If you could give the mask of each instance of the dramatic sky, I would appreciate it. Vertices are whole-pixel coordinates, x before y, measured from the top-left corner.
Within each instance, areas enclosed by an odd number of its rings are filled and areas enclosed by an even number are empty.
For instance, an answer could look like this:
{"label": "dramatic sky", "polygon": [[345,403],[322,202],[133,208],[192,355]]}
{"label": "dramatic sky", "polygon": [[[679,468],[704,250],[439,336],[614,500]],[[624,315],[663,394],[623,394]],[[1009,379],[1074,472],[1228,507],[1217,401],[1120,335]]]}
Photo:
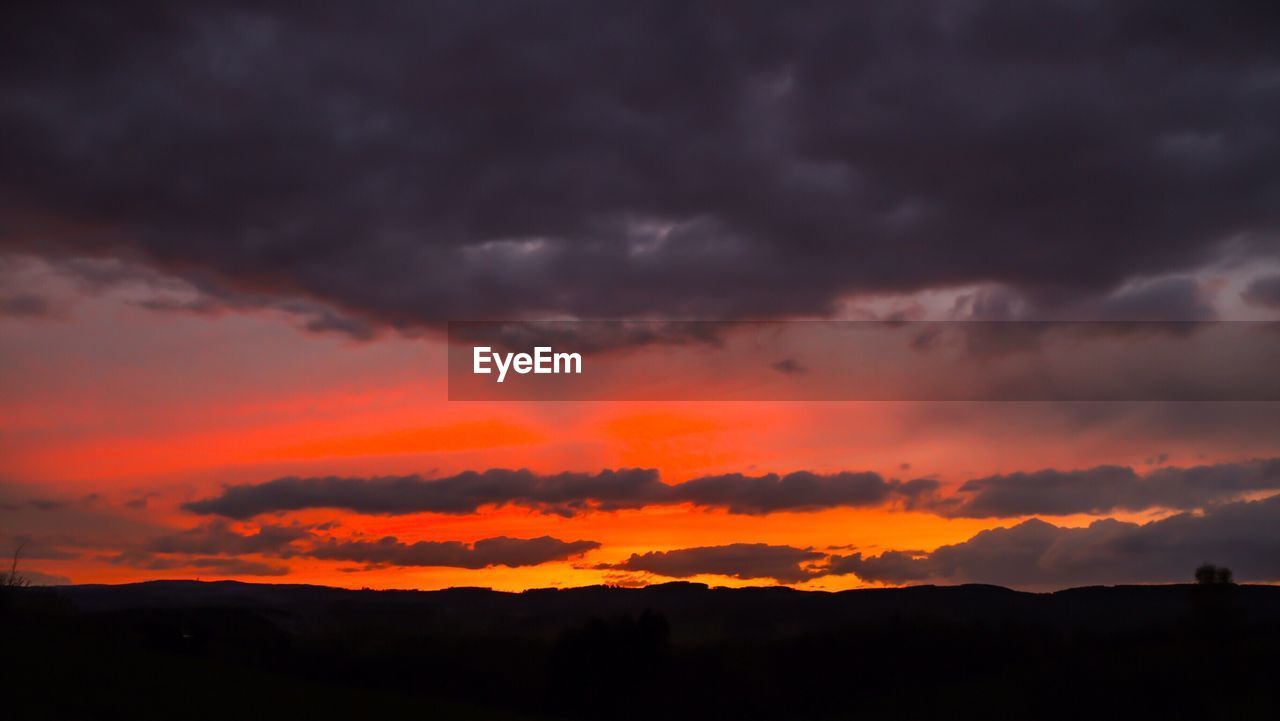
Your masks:
{"label": "dramatic sky", "polygon": [[[551,402],[447,400],[445,321],[542,319],[1280,321],[1280,6],[1271,1],[935,1],[884,3],[306,3],[274,12],[254,3],[21,3],[0,11],[0,549],[19,547],[32,581],[85,583],[197,577],[382,587],[630,585],[675,580],[828,589],[887,584],[986,582],[1036,589],[1096,583],[1185,581],[1200,562],[1228,564],[1243,581],[1280,582],[1280,402]],[[636,338],[610,352],[667,356],[664,338]],[[779,357],[764,373],[803,376],[810,362]],[[725,362],[715,373],[729,384],[762,371]]]}

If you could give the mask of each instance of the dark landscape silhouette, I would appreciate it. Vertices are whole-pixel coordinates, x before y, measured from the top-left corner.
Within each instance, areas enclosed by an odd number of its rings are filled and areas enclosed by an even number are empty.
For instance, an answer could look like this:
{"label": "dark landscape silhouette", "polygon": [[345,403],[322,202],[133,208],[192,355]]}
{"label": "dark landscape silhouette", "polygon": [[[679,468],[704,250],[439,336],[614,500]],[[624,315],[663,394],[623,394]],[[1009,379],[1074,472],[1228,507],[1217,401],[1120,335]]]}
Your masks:
{"label": "dark landscape silhouette", "polygon": [[697,718],[701,719],[970,718],[1277,718],[1280,588],[1232,584],[1228,570],[1205,566],[1188,585],[1092,587],[1037,594],[979,585],[817,592],[778,587],[729,589],[680,582],[640,588],[592,587],[512,593],[466,588],[431,591],[378,591],[231,582],[161,581],[125,585],[7,588],[3,596],[5,705],[12,718],[379,718]]}

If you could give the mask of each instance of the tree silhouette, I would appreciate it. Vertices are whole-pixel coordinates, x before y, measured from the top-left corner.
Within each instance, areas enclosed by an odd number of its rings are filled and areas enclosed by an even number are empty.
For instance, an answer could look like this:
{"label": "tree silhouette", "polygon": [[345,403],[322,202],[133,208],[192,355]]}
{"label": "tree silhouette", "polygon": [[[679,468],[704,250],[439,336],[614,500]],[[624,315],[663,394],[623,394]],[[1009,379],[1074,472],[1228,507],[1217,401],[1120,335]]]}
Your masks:
{"label": "tree silhouette", "polygon": [[27,542],[23,541],[18,544],[14,550],[12,557],[11,569],[6,573],[0,573],[0,587],[9,588],[18,588],[28,585],[27,579],[18,574],[18,568],[21,555]]}
{"label": "tree silhouette", "polygon": [[1195,578],[1197,583],[1201,585],[1230,585],[1234,583],[1232,571],[1226,567],[1220,567],[1210,563],[1205,563],[1197,568],[1195,572]]}

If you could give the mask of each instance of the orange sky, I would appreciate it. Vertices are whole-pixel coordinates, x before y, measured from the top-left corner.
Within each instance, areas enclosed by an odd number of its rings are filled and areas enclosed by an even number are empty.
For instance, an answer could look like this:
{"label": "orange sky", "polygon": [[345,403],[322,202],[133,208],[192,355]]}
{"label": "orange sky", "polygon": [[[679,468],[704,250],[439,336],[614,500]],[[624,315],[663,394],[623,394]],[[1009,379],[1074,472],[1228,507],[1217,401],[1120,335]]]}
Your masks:
{"label": "orange sky", "polygon": [[[80,297],[59,319],[0,319],[3,354],[0,388],[0,479],[11,487],[10,495],[75,500],[95,522],[59,521],[25,510],[11,534],[52,535],[99,527],[95,548],[70,559],[31,559],[32,567],[79,582],[116,582],[201,574],[200,570],[144,570],[101,561],[158,529],[188,529],[207,521],[179,510],[179,504],[216,493],[222,485],[260,482],[286,475],[442,474],[499,467],[551,472],[627,467],[657,468],[667,484],[715,473],[868,470],[893,478],[933,477],[949,484],[988,474],[1048,467],[1082,468],[1105,463],[1142,467],[1155,454],[1168,454],[1167,463],[1193,464],[1263,455],[1274,447],[1266,433],[1225,429],[1220,435],[1153,419],[1150,409],[1022,403],[583,402],[579,403],[449,402],[446,398],[443,343],[437,338],[386,336],[366,343],[304,331],[272,313],[206,315],[153,312],[108,294]],[[930,549],[1018,519],[955,519],[894,508],[835,510],[750,516],[672,506],[564,518],[506,507],[468,515],[367,516],[319,509],[288,515],[288,522],[339,521],[336,537],[393,535],[403,540],[471,541],[496,535],[596,540],[602,546],[579,559],[524,568],[389,568],[353,573],[342,563],[292,558],[287,581],[353,586],[437,588],[459,584],[512,588],[653,580],[589,567],[624,560],[630,553],[741,542],[859,550]],[[815,579],[808,588],[858,586],[854,575]],[[749,582],[710,575],[693,579],[729,585]],[[1086,524],[1089,517],[1054,519],[1061,525]]]}

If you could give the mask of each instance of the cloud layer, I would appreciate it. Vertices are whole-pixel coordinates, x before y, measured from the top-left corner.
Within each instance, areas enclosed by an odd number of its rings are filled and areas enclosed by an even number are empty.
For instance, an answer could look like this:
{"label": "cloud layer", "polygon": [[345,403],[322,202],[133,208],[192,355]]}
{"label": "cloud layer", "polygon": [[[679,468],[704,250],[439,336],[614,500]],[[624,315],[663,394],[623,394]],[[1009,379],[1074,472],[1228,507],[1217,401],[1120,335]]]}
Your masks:
{"label": "cloud layer", "polygon": [[497,566],[522,567],[570,559],[599,548],[599,543],[587,540],[565,541],[548,536],[524,539],[501,536],[480,539],[470,543],[455,541],[422,541],[406,543],[391,535],[372,540],[360,537],[333,537],[333,524],[311,525],[259,524],[250,532],[238,530],[226,522],[219,520],[198,527],[155,536],[133,548],[99,559],[109,563],[151,570],[192,569],[215,575],[286,575],[290,570],[289,566],[258,560],[254,557],[354,562],[369,568],[393,566],[406,567],[441,567],[475,569]]}
{"label": "cloud layer", "polygon": [[[566,494],[566,489],[592,489],[617,479],[630,479],[637,496],[608,495],[608,502],[621,509],[640,503],[692,502],[741,514],[763,514],[781,510],[812,510],[849,504],[882,503],[894,496],[906,506],[959,517],[1013,517],[1044,512],[1060,515],[1089,514],[1162,508],[1182,511],[1144,524],[1103,517],[1084,527],[1059,526],[1037,518],[979,532],[968,540],[927,551],[891,550],[874,554],[747,542],[635,553],[620,562],[601,563],[584,568],[671,578],[711,575],[794,584],[830,576],[854,575],[865,581],[895,584],[982,582],[1036,590],[1076,585],[1184,581],[1196,566],[1207,561],[1230,566],[1243,581],[1280,580],[1280,544],[1272,530],[1280,525],[1280,493],[1257,500],[1232,500],[1277,489],[1277,459],[1187,468],[1166,467],[1140,475],[1127,468],[1105,466],[1079,471],[1046,470],[968,480],[954,496],[938,497],[934,485],[884,480],[873,474],[716,475],[668,487],[651,471],[539,476],[530,472],[488,472],[494,481],[484,503],[465,497],[460,504],[473,510],[495,502],[494,487],[524,493],[506,501],[550,513],[599,508],[597,497]],[[531,566],[573,559],[603,547],[596,541],[495,536],[474,541],[402,541],[392,536],[377,538],[334,534],[334,525],[252,523],[247,531],[221,518],[195,528],[156,535],[113,556],[100,557],[106,562],[151,570],[190,569],[213,575],[285,575],[290,567],[264,559],[308,559],[354,563],[365,569],[388,567],[444,567],[470,569]],[[438,481],[412,480],[418,499],[437,501],[436,491],[418,489]],[[266,513],[260,506],[243,506],[251,496],[232,496],[237,508]],[[51,540],[39,558],[64,558]],[[325,478],[315,489],[330,490]],[[375,482],[377,495],[389,491]],[[453,480],[441,487],[456,491]],[[201,503],[221,504],[224,497]]]}
{"label": "cloud layer", "polygon": [[[0,245],[45,253],[123,253],[187,277],[225,298],[291,297],[330,304],[356,320],[319,317],[322,327],[420,326],[444,319],[529,315],[735,317],[827,313],[841,295],[997,282],[1035,306],[1089,308],[1127,280],[1196,268],[1222,257],[1227,241],[1237,257],[1275,257],[1280,214],[1269,172],[1280,163],[1280,106],[1273,101],[1280,17],[1269,3],[1125,2],[1047,3],[1023,9],[988,0],[960,4],[938,1],[888,4],[747,4],[728,15],[704,4],[646,3],[624,8],[577,2],[400,4],[371,8],[332,3],[273,9],[238,4],[182,5],[105,14],[93,3],[51,1],[7,11],[0,33]],[[1143,298],[1142,314],[1199,311],[1179,292]],[[36,312],[37,303],[9,299],[6,312]]]}
{"label": "cloud layer", "polygon": [[1269,582],[1280,578],[1280,539],[1273,531],[1280,523],[1280,495],[1261,500],[1228,503],[1201,513],[1184,513],[1142,524],[1102,518],[1083,528],[1062,527],[1034,518],[1009,527],[985,530],[960,543],[941,546],[931,552],[890,550],[872,556],[859,552],[841,554],[791,546],[743,543],[632,554],[626,561],[595,567],[681,579],[704,574],[746,579],[768,579],[783,583],[800,583],[830,576],[856,575],[860,580],[898,585],[926,583],[986,583],[1018,588],[1047,590],[1081,585],[1190,582],[1197,566],[1209,562],[1231,567],[1239,580]]}
{"label": "cloud layer", "polygon": [[244,519],[262,514],[316,508],[333,508],[373,514],[403,514],[427,512],[451,514],[473,513],[486,506],[516,506],[550,514],[570,516],[592,511],[609,511],[684,503],[707,508],[722,508],[731,513],[756,515],[782,511],[812,511],[835,507],[879,506],[896,499],[911,501],[935,491],[937,482],[923,479],[903,483],[868,472],[846,472],[824,475],[803,471],[782,475],[747,476],[740,474],[706,476],[671,486],[662,482],[656,469],[604,470],[596,474],[573,472],[545,475],[526,470],[491,469],[481,472],[470,471],[437,479],[427,479],[417,475],[367,478],[331,477],[285,477],[254,485],[229,486],[218,496],[185,504],[183,508],[194,513]]}
{"label": "cloud layer", "polygon": [[771,545],[760,543],[736,543],[721,546],[701,547],[633,554],[628,559],[616,564],[608,564],[598,567],[603,569],[646,573],[673,578],[684,578],[705,574],[727,576],[742,579],[772,579],[784,583],[796,583],[814,578],[816,572],[806,567],[824,558],[826,554],[810,549],[804,549],[783,545]]}
{"label": "cloud layer", "polygon": [[429,481],[418,475],[368,478],[320,477],[284,477],[260,484],[227,487],[220,496],[185,504],[184,509],[200,514],[214,514],[241,520],[265,513],[316,508],[333,508],[373,514],[400,514],[426,512],[453,514],[473,513],[483,506],[517,505],[547,513],[572,515],[593,506],[603,510],[638,507],[659,500],[670,488],[660,482],[655,469],[606,470],[596,474],[568,472],[544,476],[527,470],[492,469],[481,472],[466,472]]}
{"label": "cloud layer", "polygon": [[1156,509],[1191,510],[1252,493],[1280,489],[1280,458],[1188,467],[1161,467],[1142,475],[1130,467],[1106,466],[1076,470],[1045,469],[972,479],[962,483],[954,494],[941,494],[942,483],[928,477],[902,481],[870,472],[815,473],[807,471],[762,475],[726,474],[700,477],[678,484],[663,484],[656,469],[621,469],[587,473],[538,474],[528,470],[493,469],[430,479],[417,475],[385,477],[286,477],[251,485],[228,486],[219,495],[183,505],[190,512],[242,520],[264,514],[322,508],[391,515],[419,513],[470,514],[487,507],[515,506],[546,514],[573,516],[595,511],[612,511],[687,503],[699,508],[723,510],[731,514],[760,515],[781,512],[811,512],[829,509],[891,506],[948,516],[974,518],[1113,513]]}
{"label": "cloud layer", "polygon": [[1127,466],[1100,466],[1089,469],[1064,471],[1052,469],[992,476],[970,480],[961,485],[957,495],[933,503],[933,508],[947,515],[977,518],[1040,515],[1096,514],[1159,508],[1182,510],[1194,509],[1247,493],[1280,489],[1280,458],[1182,468],[1178,467],[1158,468],[1142,476]]}
{"label": "cloud layer", "polygon": [[872,557],[857,553],[832,559],[831,573],[854,573],[864,580],[898,584],[926,582],[979,582],[1026,588],[1058,588],[1075,585],[1189,581],[1194,568],[1207,561],[1231,567],[1239,580],[1266,581],[1280,580],[1280,537],[1273,531],[1280,523],[1280,495],[1261,500],[1225,504],[1201,513],[1183,513],[1142,525],[1103,518],[1083,528],[1059,527],[1035,518],[1013,526],[982,531],[963,543],[943,546],[929,553],[889,551]]}
{"label": "cloud layer", "polygon": [[537,565],[578,556],[601,547],[598,542],[581,540],[568,542],[547,536],[528,539],[511,538],[501,536],[478,540],[473,543],[422,541],[406,544],[393,537],[386,537],[376,541],[345,540],[341,541],[331,539],[316,545],[305,551],[308,557],[324,560],[350,561],[377,566],[387,565],[400,566],[443,567],[476,569],[494,566],[520,567]]}

